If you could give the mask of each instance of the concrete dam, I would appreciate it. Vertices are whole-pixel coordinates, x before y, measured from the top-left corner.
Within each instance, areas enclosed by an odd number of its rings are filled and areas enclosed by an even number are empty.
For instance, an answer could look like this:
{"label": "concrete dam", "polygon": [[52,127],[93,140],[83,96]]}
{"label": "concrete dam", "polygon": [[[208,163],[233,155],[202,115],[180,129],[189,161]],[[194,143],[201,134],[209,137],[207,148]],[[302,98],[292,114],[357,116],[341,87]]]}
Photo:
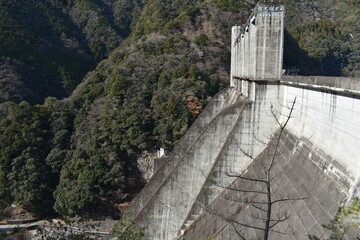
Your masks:
{"label": "concrete dam", "polygon": [[[230,87],[219,92],[210,102],[156,172],[150,181],[133,201],[132,209],[135,222],[146,232],[143,239],[160,240],[190,240],[211,238],[216,240],[239,239],[239,232],[247,239],[262,239],[263,231],[258,227],[253,228],[245,226],[263,226],[264,213],[261,208],[253,206],[256,201],[261,201],[261,193],[263,186],[259,183],[245,179],[263,179],[264,168],[270,156],[269,152],[275,144],[277,133],[291,111],[291,116],[279,139],[272,169],[271,189],[273,199],[297,199],[293,201],[281,201],[273,206],[272,215],[286,216],[272,228],[269,239],[308,239],[309,234],[325,237],[330,234],[321,226],[328,223],[336,214],[340,206],[346,205],[356,196],[360,196],[360,79],[339,77],[305,76],[282,76],[282,61],[285,6],[280,3],[259,2],[246,24],[232,28],[232,54]],[[254,191],[234,191],[234,189],[253,189]],[[244,176],[238,178],[231,175]],[[296,98],[295,106],[291,107]]]}

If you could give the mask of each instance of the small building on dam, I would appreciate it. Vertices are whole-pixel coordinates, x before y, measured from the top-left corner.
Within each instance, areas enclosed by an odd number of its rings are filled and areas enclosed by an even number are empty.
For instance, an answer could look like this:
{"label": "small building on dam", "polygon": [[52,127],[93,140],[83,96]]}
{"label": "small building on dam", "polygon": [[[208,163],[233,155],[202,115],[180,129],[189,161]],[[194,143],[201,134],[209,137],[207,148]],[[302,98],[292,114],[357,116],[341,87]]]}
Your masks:
{"label": "small building on dam", "polygon": [[[330,234],[321,226],[329,223],[336,214],[340,206],[348,205],[353,198],[360,195],[360,79],[340,77],[306,76],[282,76],[284,35],[284,16],[286,12],[285,6],[277,1],[261,1],[257,5],[245,25],[232,27],[231,81],[230,87],[219,92],[210,102],[138,196],[133,200],[132,209],[135,222],[146,232],[143,239],[156,240],[190,240],[211,238],[217,240],[247,239],[263,239],[267,222],[269,222],[269,239],[308,239],[309,234],[325,238]],[[271,204],[270,220],[268,210]]]}

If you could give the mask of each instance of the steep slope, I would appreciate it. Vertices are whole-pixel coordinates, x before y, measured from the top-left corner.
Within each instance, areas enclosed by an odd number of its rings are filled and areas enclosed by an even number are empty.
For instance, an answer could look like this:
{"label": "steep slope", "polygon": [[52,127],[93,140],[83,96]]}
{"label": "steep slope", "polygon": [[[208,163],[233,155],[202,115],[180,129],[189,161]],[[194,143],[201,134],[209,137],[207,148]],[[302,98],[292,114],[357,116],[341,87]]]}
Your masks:
{"label": "steep slope", "polygon": [[[76,115],[72,144],[68,152],[66,162],[61,175],[60,183],[55,193],[57,210],[65,214],[72,208],[67,202],[75,202],[72,198],[74,189],[67,187],[78,183],[78,178],[82,175],[81,168],[74,167],[79,160],[79,154],[84,153],[83,159],[85,166],[92,166],[95,162],[94,155],[98,156],[99,160],[109,162],[108,167],[121,163],[124,188],[120,185],[110,186],[111,191],[106,192],[107,196],[111,195],[115,202],[121,200],[121,195],[114,194],[112,190],[119,189],[128,192],[141,186],[136,164],[136,156],[145,150],[153,150],[155,146],[165,146],[171,148],[186,131],[209,96],[217,92],[221,83],[227,81],[228,36],[228,32],[223,30],[225,24],[230,28],[228,18],[241,18],[240,14],[220,10],[210,2],[174,1],[170,5],[159,1],[148,1],[132,35],[121,47],[113,52],[108,60],[102,62],[74,92],[68,101],[80,107]],[[132,184],[128,178],[134,178],[138,181]],[[96,141],[95,146],[89,141]],[[91,192],[91,195],[101,193]]]}
{"label": "steep slope", "polygon": [[296,66],[301,70],[300,74],[305,75],[345,76],[356,77],[360,77],[360,27],[358,23],[360,19],[360,2],[355,0],[298,1],[290,0],[284,0],[287,7],[286,22],[288,33],[285,37],[285,67]]}
{"label": "steep slope", "polygon": [[[68,99],[61,101],[51,98],[47,98],[44,105],[35,106],[7,104],[2,107],[2,127],[1,153],[2,179],[0,183],[2,196],[7,196],[4,206],[14,200],[30,211],[41,210],[44,204],[31,200],[46,197],[52,198],[51,193],[54,193],[54,200],[47,203],[47,210],[54,206],[57,212],[66,215],[107,215],[116,217],[118,212],[111,207],[130,199],[143,185],[137,166],[136,158],[143,150],[154,150],[154,147],[165,146],[171,148],[184,133],[201,110],[209,96],[213,95],[228,82],[229,40],[229,30],[233,23],[245,19],[251,6],[247,4],[231,8],[212,1],[173,1],[169,3],[152,0],[147,2],[131,35],[119,48],[112,52],[109,58],[98,65],[95,71],[89,73]],[[47,127],[47,135],[37,135],[43,128],[21,114],[37,114],[38,111],[44,111]],[[44,179],[34,178],[33,187],[25,186],[28,181],[25,168],[32,165],[45,167],[51,172],[33,170]],[[29,198],[22,198],[18,186],[22,186],[22,192],[29,192],[48,178],[54,179],[49,186],[43,186],[47,191],[32,192]],[[46,148],[41,148],[41,154],[31,157],[34,151],[29,150],[38,147],[40,143],[46,142]],[[21,163],[17,169],[13,167],[14,159],[21,157]],[[21,129],[20,135],[4,133],[14,132],[16,128]],[[29,135],[30,142],[23,138],[29,132],[35,132]],[[15,176],[9,175],[13,170]]]}
{"label": "steep slope", "polygon": [[[103,59],[121,43],[122,39],[127,37],[133,22],[134,16],[142,6],[141,1],[116,1],[112,2],[84,0],[74,1],[64,1],[59,5],[54,5],[50,1],[42,2],[20,0],[16,1],[0,0],[0,64],[4,66],[1,70],[0,75],[1,92],[0,103],[8,100],[18,102],[24,100],[34,103],[42,103],[47,96],[65,97],[79,84],[87,72],[93,69],[99,61]],[[123,15],[124,7],[117,5],[128,2],[127,15]],[[12,75],[18,75],[17,79],[13,79]],[[15,88],[20,84],[20,89]],[[7,69],[11,69],[10,73]]]}

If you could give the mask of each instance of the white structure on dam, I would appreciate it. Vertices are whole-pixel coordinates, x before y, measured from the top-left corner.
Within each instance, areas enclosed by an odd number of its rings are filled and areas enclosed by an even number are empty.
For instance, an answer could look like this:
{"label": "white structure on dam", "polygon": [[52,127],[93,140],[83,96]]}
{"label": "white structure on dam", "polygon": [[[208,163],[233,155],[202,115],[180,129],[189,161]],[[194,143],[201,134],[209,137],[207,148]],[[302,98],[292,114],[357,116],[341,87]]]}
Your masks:
{"label": "white structure on dam", "polygon": [[239,87],[240,82],[238,80],[244,79],[259,80],[279,80],[281,77],[283,62],[284,36],[284,23],[285,7],[282,3],[264,2],[259,2],[247,22],[239,26],[233,26],[232,31],[231,60],[231,72],[230,87]]}

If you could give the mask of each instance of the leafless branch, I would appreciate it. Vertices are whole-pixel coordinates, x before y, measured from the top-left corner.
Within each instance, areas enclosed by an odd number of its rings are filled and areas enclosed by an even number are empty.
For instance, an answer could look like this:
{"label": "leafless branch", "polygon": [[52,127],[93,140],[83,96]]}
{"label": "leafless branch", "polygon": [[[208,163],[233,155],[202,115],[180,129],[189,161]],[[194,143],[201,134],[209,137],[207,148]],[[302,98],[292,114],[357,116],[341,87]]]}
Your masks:
{"label": "leafless branch", "polygon": [[237,146],[239,149],[244,155],[252,160],[254,160],[254,157],[249,154],[243,149],[241,147],[236,139],[233,140],[235,141]]}
{"label": "leafless branch", "polygon": [[280,141],[282,134],[288,123],[292,114],[296,101],[296,97],[295,97],[291,107],[290,112],[288,116],[288,117],[283,125],[280,123],[276,116],[274,116],[274,117],[278,123],[280,127],[280,131],[276,141],[273,157],[272,158],[268,169],[268,173],[270,172],[274,163],[275,158],[277,154],[278,148],[279,150]]}
{"label": "leafless branch", "polygon": [[297,98],[295,97],[291,107],[290,110],[290,114],[289,112],[288,117],[282,128],[282,130],[285,129],[290,119],[291,119],[292,113],[294,109],[295,103],[296,105],[296,100]]}
{"label": "leafless branch", "polygon": [[221,215],[214,211],[209,208],[208,208],[201,203],[200,204],[200,205],[204,211],[208,212],[208,213],[218,217],[226,221],[232,225],[234,226],[237,225],[244,227],[255,229],[259,230],[264,231],[264,229],[259,227],[254,226],[244,223],[242,223],[238,221],[231,218],[228,218],[222,215]]}
{"label": "leafless branch", "polygon": [[220,186],[222,185],[217,185],[217,186],[227,190],[230,190],[238,192],[247,193],[251,193],[264,194],[268,194],[267,192],[252,190],[247,190],[239,189],[230,187]]}
{"label": "leafless branch", "polygon": [[272,232],[284,235],[292,235],[289,233],[283,232],[276,230],[271,229],[268,231]]}
{"label": "leafless branch", "polygon": [[205,208],[204,210],[211,214],[221,218],[226,221],[230,223],[231,224],[235,224],[243,227],[250,228],[258,230],[264,231],[264,229],[259,227],[250,225],[245,223],[240,222],[231,218],[228,218],[216,213],[217,212],[211,211],[210,210]]}
{"label": "leafless branch", "polygon": [[249,204],[255,204],[266,205],[269,203],[265,202],[261,202],[252,200],[248,200],[234,199],[223,197],[225,200],[235,202]]}
{"label": "leafless branch", "polygon": [[258,179],[251,178],[240,176],[242,175],[232,174],[227,173],[225,174],[229,177],[240,178],[240,179],[252,181],[257,182],[267,183],[267,181],[266,180]]}
{"label": "leafless branch", "polygon": [[285,198],[283,199],[279,199],[271,202],[271,204],[274,204],[278,202],[294,201],[296,201],[305,200],[309,198]]}
{"label": "leafless branch", "polygon": [[259,140],[261,139],[257,137],[255,133],[253,133],[253,136],[255,140],[265,146],[267,145],[267,143],[261,140]]}
{"label": "leafless branch", "polygon": [[238,230],[236,227],[237,226],[233,223],[230,224],[233,226],[233,227],[236,233],[242,240],[246,240]]}
{"label": "leafless branch", "polygon": [[271,220],[269,221],[274,222],[269,228],[271,229],[276,226],[276,225],[289,219],[290,217],[291,216],[287,216],[281,219],[275,220]]}
{"label": "leafless branch", "polygon": [[[274,109],[272,109],[271,115],[267,115],[270,116],[272,116],[272,118],[275,114],[275,116],[279,116],[287,118],[292,118],[294,117],[287,115],[289,114],[285,114],[281,112]],[[283,107],[289,109],[290,111],[290,107]],[[276,118],[279,119],[279,117]]]}
{"label": "leafless branch", "polygon": [[[270,232],[287,235],[290,234],[273,228],[286,221],[291,217],[284,213],[279,214],[277,219],[272,217],[273,205],[277,203],[289,201],[303,200],[307,198],[281,198],[273,200],[272,198],[275,193],[272,189],[276,175],[272,176],[272,170],[277,158],[282,154],[280,148],[284,131],[290,121],[296,102],[296,97],[290,107],[286,106],[289,110],[288,114],[277,113],[272,104],[271,107],[271,114],[279,127],[277,131],[273,134],[272,134],[270,142],[266,144],[258,139],[254,136],[257,141],[267,146],[261,154],[265,159],[260,161],[262,168],[263,179],[256,176],[244,176],[244,174],[226,173],[228,177],[236,178],[242,180],[257,183],[255,186],[259,186],[260,190],[250,189],[238,189],[233,185],[229,187],[217,185],[217,186],[227,190],[239,192],[239,194],[244,193],[252,193],[251,199],[243,198],[235,199],[224,196],[223,198],[229,201],[246,204],[260,211],[261,212],[256,212],[256,216],[251,215],[252,219],[260,220],[265,224],[261,226],[254,225],[223,216],[213,211],[205,210],[223,219],[233,226],[236,233],[241,239],[245,239],[245,237],[237,228],[237,226],[245,228],[249,228],[263,231],[264,235],[263,240],[268,240]],[[245,156],[254,161],[255,161],[255,157],[250,154],[243,149],[238,141],[235,138],[234,140],[238,148]],[[278,117],[278,116],[285,117],[284,121]]]}
{"label": "leafless branch", "polygon": [[267,209],[264,209],[260,207],[255,205],[255,204],[252,203],[251,206],[255,208],[264,212],[267,212]]}
{"label": "leafless branch", "polygon": [[273,109],[273,105],[271,105],[270,110],[271,108],[271,113],[274,118],[279,126],[282,127],[282,125],[277,117],[277,116]]}

